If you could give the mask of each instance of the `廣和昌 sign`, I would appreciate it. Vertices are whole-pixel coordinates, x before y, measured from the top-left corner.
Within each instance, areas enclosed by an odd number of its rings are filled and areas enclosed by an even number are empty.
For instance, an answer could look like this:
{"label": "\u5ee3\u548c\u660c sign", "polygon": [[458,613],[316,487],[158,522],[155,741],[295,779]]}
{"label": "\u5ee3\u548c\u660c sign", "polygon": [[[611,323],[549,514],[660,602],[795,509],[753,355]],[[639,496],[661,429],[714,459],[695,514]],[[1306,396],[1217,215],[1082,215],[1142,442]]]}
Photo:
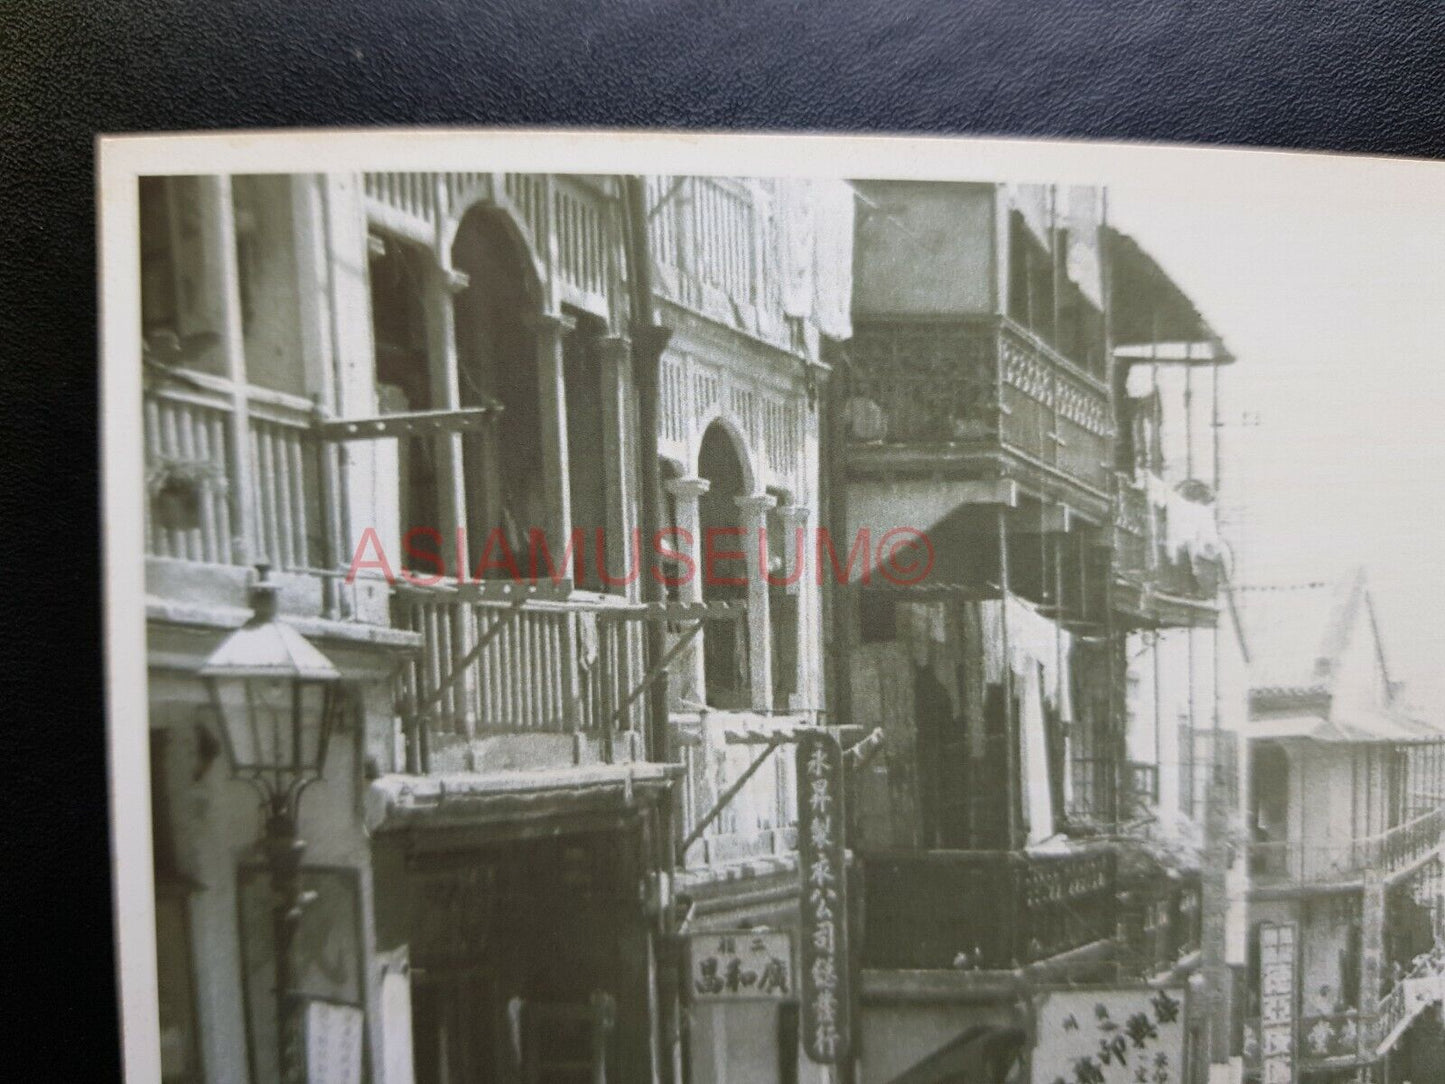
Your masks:
{"label": "\u5ee3\u548c\u660c sign", "polygon": [[797,996],[790,934],[780,931],[727,931],[693,935],[689,940],[690,994],[695,1001],[716,1001],[750,999],[789,999]]}

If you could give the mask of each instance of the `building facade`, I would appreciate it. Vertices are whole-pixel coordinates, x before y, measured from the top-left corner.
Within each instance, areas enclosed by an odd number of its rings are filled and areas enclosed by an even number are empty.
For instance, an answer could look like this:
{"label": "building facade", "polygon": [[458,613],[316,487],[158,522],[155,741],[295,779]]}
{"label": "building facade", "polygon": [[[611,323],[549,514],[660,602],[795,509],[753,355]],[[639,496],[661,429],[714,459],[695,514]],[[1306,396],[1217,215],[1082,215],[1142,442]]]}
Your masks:
{"label": "building facade", "polygon": [[[854,781],[850,837],[864,880],[858,1015],[862,1080],[1052,1080],[1055,1061],[1072,1073],[1122,1073],[1125,1059],[1089,1047],[1065,1058],[1040,1029],[1049,992],[1064,984],[1095,986],[1127,1001],[1162,996],[1168,1032],[1175,1024],[1174,994],[1187,1004],[1183,1035],[1171,1031],[1172,1079],[1238,1078],[1239,1052],[1225,1025],[1242,966],[1242,894],[1227,874],[1222,835],[1237,816],[1243,693],[1239,640],[1221,611],[1227,566],[1215,537],[1216,428],[1199,427],[1229,354],[1172,280],[1133,240],[1109,226],[1106,193],[1093,187],[860,181],[852,339],[839,349],[834,380],[832,523],[847,538],[906,525],[927,539],[932,575],[914,584],[882,567],[857,570],[835,604],[834,689],[847,722],[884,730],[882,750]],[[1142,669],[1168,674],[1171,688],[1140,680]],[[1211,853],[1218,876],[1202,876]]]}
{"label": "building facade", "polygon": [[[1233,357],[1168,272],[1109,220],[1106,192],[1093,187],[715,177],[372,173],[143,178],[140,190],[150,736],[163,1058],[166,1082],[783,1081],[1089,1083],[1135,1080],[1146,1054],[1154,1083],[1218,1084],[1372,1072],[1420,1084],[1438,1052],[1442,740],[1408,711],[1387,671],[1364,581],[1327,592],[1238,589],[1218,526],[1222,384]],[[331,739],[290,825],[303,841],[294,908],[210,685],[218,649],[261,618],[261,597],[337,671]]]}
{"label": "building facade", "polygon": [[[820,585],[717,584],[693,574],[653,588],[644,531],[672,531],[669,560],[699,564],[705,531],[736,539],[738,561],[768,564],[756,527],[809,523],[819,501],[817,405],[823,341],[847,335],[849,254],[852,200],[845,186],[725,179],[390,173],[334,175],[144,178],[140,190],[148,507],[146,572],[155,841],[165,1080],[275,1081],[281,1047],[302,1042],[314,1077],[368,1081],[742,1079],[758,1056],[799,1067],[785,1036],[798,965],[782,959],[785,990],[691,1007],[688,934],[797,926],[795,794],[786,756],[752,771],[748,744],[819,722]],[[340,670],[344,707],[297,824],[306,845],[292,967],[303,1037],[278,1041],[273,927],[253,793],[232,779],[201,671],[219,642],[248,619],[254,565],[265,565],[282,615]],[[649,524],[645,488],[661,479]]]}
{"label": "building facade", "polygon": [[[1445,753],[1441,732],[1410,709],[1402,688],[1392,680],[1365,574],[1358,571],[1336,583],[1252,587],[1240,593],[1252,660],[1248,741],[1251,762],[1249,940],[1251,990],[1262,990],[1261,941],[1280,928],[1294,930],[1297,953],[1290,1034],[1300,1081],[1434,1080],[1445,1067],[1445,1043],[1440,1024],[1442,918],[1441,825]],[[1246,1052],[1252,1076],[1267,1073],[1261,994],[1253,995],[1246,1011]]]}

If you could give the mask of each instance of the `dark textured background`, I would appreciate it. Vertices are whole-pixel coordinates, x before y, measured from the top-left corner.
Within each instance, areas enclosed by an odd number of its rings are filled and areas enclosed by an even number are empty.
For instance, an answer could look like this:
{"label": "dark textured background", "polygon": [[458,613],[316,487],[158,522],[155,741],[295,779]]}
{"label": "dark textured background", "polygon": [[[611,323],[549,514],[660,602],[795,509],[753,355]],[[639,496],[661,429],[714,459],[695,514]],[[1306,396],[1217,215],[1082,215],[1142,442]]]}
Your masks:
{"label": "dark textured background", "polygon": [[7,453],[0,461],[5,535],[4,700],[0,702],[1,838],[8,861],[0,928],[10,949],[6,977],[10,1056],[36,1059],[28,1080],[107,1080],[119,1076],[111,958],[99,630],[92,137],[98,132],[253,126],[409,124],[555,125],[901,131],[1199,141],[1445,157],[1445,19],[1438,4],[1332,0],[1256,2],[910,0],[555,0],[530,4],[401,0],[283,3],[148,0],[51,3],[0,1],[0,375]]}

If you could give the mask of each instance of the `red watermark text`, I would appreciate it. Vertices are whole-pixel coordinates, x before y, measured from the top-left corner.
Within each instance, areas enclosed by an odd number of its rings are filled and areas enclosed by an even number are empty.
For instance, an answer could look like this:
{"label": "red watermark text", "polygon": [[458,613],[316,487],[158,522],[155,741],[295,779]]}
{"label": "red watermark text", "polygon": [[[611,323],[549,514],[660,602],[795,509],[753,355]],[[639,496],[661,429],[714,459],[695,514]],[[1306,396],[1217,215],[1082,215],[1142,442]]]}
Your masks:
{"label": "red watermark text", "polygon": [[838,583],[882,581],[899,587],[920,584],[934,567],[934,548],[925,531],[897,525],[878,534],[863,527],[844,545],[837,545],[827,528],[795,528],[782,538],[760,527],[755,534],[739,526],[704,527],[700,539],[686,529],[668,526],[654,533],[646,546],[639,530],[633,530],[623,546],[610,545],[605,530],[574,528],[560,547],[539,528],[528,529],[523,542],[497,528],[490,531],[475,550],[463,527],[447,535],[435,527],[411,527],[400,537],[400,553],[389,553],[376,528],[365,528],[351,557],[345,580],[349,585],[362,572],[418,586],[501,579],[523,582],[586,583],[589,561],[598,582],[609,587],[631,585],[647,574],[667,587],[680,587],[700,580],[704,586],[745,586],[754,581],[785,588],[808,580],[821,585],[827,575]]}

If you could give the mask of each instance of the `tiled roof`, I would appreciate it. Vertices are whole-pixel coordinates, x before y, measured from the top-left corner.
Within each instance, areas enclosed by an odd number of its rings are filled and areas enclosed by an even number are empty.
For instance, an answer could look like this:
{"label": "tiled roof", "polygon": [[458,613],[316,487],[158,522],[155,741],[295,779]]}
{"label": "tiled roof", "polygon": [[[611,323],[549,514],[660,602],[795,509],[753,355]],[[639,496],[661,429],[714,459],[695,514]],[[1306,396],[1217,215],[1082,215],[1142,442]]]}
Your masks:
{"label": "tiled roof", "polygon": [[1394,744],[1422,741],[1439,741],[1443,732],[1430,724],[1393,710],[1365,711],[1353,710],[1328,718],[1318,713],[1282,714],[1256,720],[1250,726],[1250,736],[1255,739],[1308,738],[1318,742],[1364,743],[1379,742]]}
{"label": "tiled roof", "polygon": [[1331,681],[1331,671],[1343,648],[1357,610],[1365,598],[1364,570],[1357,570],[1337,583],[1317,582],[1293,585],[1241,587],[1237,595],[1250,658],[1250,684],[1252,692],[1283,695],[1327,692]]}

